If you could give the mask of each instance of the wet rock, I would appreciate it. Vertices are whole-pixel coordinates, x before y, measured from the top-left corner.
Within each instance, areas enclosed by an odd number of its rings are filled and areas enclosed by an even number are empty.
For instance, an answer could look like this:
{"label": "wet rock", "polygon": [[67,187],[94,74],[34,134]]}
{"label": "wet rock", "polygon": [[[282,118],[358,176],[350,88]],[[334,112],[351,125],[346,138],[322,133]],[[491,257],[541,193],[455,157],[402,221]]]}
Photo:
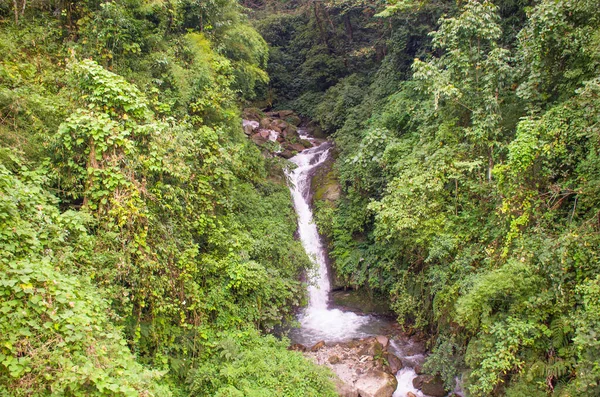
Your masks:
{"label": "wet rock", "polygon": [[301,144],[297,143],[293,143],[285,142],[281,145],[287,150],[299,152],[303,151],[306,148]]}
{"label": "wet rock", "polygon": [[379,343],[375,337],[369,337],[371,338],[366,338],[362,340],[362,346],[359,352],[359,355],[364,356],[376,356],[381,357],[383,352],[383,346]]}
{"label": "wet rock", "polygon": [[278,117],[284,119],[288,117],[295,116],[295,112],[291,110],[282,110],[278,112]]}
{"label": "wet rock", "polygon": [[421,389],[421,387],[423,383],[423,378],[428,375],[424,375],[422,376],[418,376],[414,378],[413,377],[412,383],[414,388],[419,389]]}
{"label": "wet rock", "polygon": [[311,347],[310,351],[312,352],[316,352],[324,347],[325,347],[325,341],[320,341]]}
{"label": "wet rock", "polygon": [[341,397],[358,397],[359,395],[357,389],[353,386],[346,383],[339,379],[338,378],[335,382],[336,390],[337,394]]}
{"label": "wet rock", "polygon": [[258,129],[259,125],[260,124],[256,121],[250,120],[243,120],[243,130],[246,135],[251,135]]}
{"label": "wet rock", "polygon": [[287,129],[288,125],[288,123],[284,121],[279,119],[275,119],[271,124],[272,127],[275,127],[281,130],[283,130]]}
{"label": "wet rock", "polygon": [[410,392],[409,391],[406,395],[406,397],[417,397],[414,393]]}
{"label": "wet rock", "polygon": [[271,125],[274,119],[267,117],[260,120],[260,128],[266,129],[270,129]]}
{"label": "wet rock", "polygon": [[299,152],[303,151],[306,148],[300,143],[296,143],[291,145],[293,149]]}
{"label": "wet rock", "polygon": [[423,369],[423,365],[420,363],[414,366],[414,370],[417,375],[423,375],[424,373]]}
{"label": "wet rock", "polygon": [[376,335],[376,340],[381,344],[383,349],[387,349],[387,348],[389,344],[389,338],[383,335],[378,335],[377,337]]}
{"label": "wet rock", "polygon": [[386,358],[391,372],[394,374],[398,372],[399,370],[403,368],[403,365],[401,360],[395,355],[391,353],[388,353]]}
{"label": "wet rock", "polygon": [[298,133],[298,129],[297,127],[290,124],[288,124],[284,130],[281,132],[283,132],[289,136],[292,137],[292,136],[297,137],[299,137]]}
{"label": "wet rock", "polygon": [[285,150],[278,153],[277,154],[281,157],[285,159],[289,159],[293,157],[295,153],[289,150]]}
{"label": "wet rock", "polygon": [[330,364],[337,364],[341,362],[341,361],[340,357],[336,355],[331,355],[328,360]]}
{"label": "wet rock", "polygon": [[443,397],[447,395],[444,385],[443,381],[440,376],[424,375],[419,375],[413,379],[413,387],[421,390],[425,394],[429,396],[436,397]]}
{"label": "wet rock", "polygon": [[355,384],[356,387],[361,397],[391,397],[397,386],[397,381],[395,377],[385,372],[378,370],[371,370],[359,378]]}
{"label": "wet rock", "polygon": [[268,135],[267,138],[264,137],[259,133],[256,134],[252,135],[251,139],[254,143],[258,145],[262,145],[266,143],[268,139]]}
{"label": "wet rock", "polygon": [[307,351],[307,347],[301,344],[295,343],[297,344],[294,344],[290,345],[288,349],[294,351],[306,352]]}
{"label": "wet rock", "polygon": [[305,148],[309,148],[313,147],[313,145],[309,140],[305,140],[303,138],[300,142],[304,147]]}

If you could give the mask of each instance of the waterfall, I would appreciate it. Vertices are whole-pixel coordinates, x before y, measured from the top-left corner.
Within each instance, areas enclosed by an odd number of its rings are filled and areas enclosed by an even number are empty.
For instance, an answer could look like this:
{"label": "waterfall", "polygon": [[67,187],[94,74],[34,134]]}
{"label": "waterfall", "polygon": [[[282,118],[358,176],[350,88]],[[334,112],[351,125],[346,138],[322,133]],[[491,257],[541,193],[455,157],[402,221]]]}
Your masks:
{"label": "waterfall", "polygon": [[[298,232],[304,248],[314,264],[314,271],[310,274],[309,293],[309,303],[299,318],[300,328],[292,332],[291,337],[295,342],[310,345],[322,340],[330,342],[335,341],[340,341],[377,334],[385,326],[383,322],[371,316],[362,316],[352,312],[344,312],[338,309],[329,308],[329,299],[330,285],[326,259],[326,252],[313,220],[313,214],[309,202],[311,187],[311,179],[315,169],[328,159],[331,143],[325,142],[303,151],[289,160],[298,166],[289,172],[288,176],[295,209],[298,215]],[[314,143],[314,139],[307,135],[305,131],[300,130],[301,139],[306,139]]]}
{"label": "waterfall", "polygon": [[[287,173],[294,206],[298,216],[298,233],[304,248],[315,265],[310,275],[310,281],[308,289],[309,303],[298,318],[300,326],[289,333],[293,342],[309,346],[319,341],[335,342],[385,333],[388,322],[375,317],[348,312],[329,307],[329,293],[331,288],[329,278],[326,257],[327,253],[313,220],[313,215],[309,201],[311,194],[311,180],[315,170],[327,160],[331,149],[331,143],[325,142],[303,151],[290,159],[297,167]],[[422,392],[413,387],[412,381],[417,375],[412,367],[424,360],[424,356],[420,354],[411,355],[409,352],[411,344],[400,345],[390,340],[392,350],[403,362],[405,366],[396,375],[398,386],[392,397],[405,397],[409,392],[418,397],[424,397]],[[306,139],[315,144],[316,140],[307,135],[305,131],[299,130],[302,139]]]}

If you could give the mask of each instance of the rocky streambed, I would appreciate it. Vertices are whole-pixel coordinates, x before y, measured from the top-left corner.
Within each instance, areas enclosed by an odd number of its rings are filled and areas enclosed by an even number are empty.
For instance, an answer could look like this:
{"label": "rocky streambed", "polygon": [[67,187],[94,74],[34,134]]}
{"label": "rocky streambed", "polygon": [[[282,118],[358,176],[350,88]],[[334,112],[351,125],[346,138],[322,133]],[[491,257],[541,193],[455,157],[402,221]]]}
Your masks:
{"label": "rocky streambed", "polygon": [[317,364],[329,367],[334,374],[338,394],[343,397],[421,397],[428,396],[435,397],[458,396],[458,394],[448,393],[440,377],[424,374],[421,369],[425,358],[425,350],[423,344],[405,337],[394,340],[382,335],[374,336],[341,342],[329,343],[321,341],[310,347],[299,344],[292,345],[289,349],[302,351],[305,356],[313,360]]}
{"label": "rocky streambed", "polygon": [[302,121],[300,117],[292,111],[287,110],[267,112],[263,112],[257,109],[245,109],[243,115],[243,128],[244,132],[254,143],[272,153],[281,157],[288,159],[305,150],[323,142],[323,140],[309,140],[304,138],[299,132]]}

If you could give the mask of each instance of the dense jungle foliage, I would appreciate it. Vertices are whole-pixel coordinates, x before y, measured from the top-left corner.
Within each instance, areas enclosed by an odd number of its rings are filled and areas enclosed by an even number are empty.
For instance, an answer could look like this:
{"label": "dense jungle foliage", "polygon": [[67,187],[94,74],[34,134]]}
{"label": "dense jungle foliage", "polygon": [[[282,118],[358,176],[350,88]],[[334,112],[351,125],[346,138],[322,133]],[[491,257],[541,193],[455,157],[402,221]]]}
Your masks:
{"label": "dense jungle foliage", "polygon": [[317,223],[330,242],[335,269],[348,286],[367,288],[389,297],[401,325],[430,335],[432,353],[425,368],[441,374],[449,386],[461,375],[469,396],[600,396],[600,157],[600,5],[599,1],[567,0],[366,1],[358,0],[303,1],[284,3],[265,0],[248,3],[257,28],[269,44],[269,84],[264,92],[265,104],[293,108],[314,120],[335,140],[338,151],[334,168],[343,193],[339,200],[317,202]]}
{"label": "dense jungle foliage", "polygon": [[296,221],[283,171],[285,163],[263,157],[241,130],[240,106],[269,80],[265,71],[268,49],[264,40],[249,24],[241,6],[233,0],[199,1],[19,0],[0,4],[0,396],[181,396],[188,395],[243,396],[335,396],[328,372],[306,361],[299,353],[288,351],[286,341],[263,335],[292,317],[294,308],[304,302],[305,287],[298,278],[311,264],[295,235]]}
{"label": "dense jungle foliage", "polygon": [[600,2],[596,0],[241,0],[0,0],[0,396],[61,396],[334,396],[328,372],[311,364],[268,333],[293,317],[293,309],[304,302],[305,287],[298,279],[311,264],[295,236],[296,222],[284,176],[285,162],[263,157],[241,132],[240,108],[250,103],[263,108],[292,108],[314,122],[336,142],[335,175],[343,191],[339,200],[315,202],[317,224],[329,242],[335,271],[344,284],[386,296],[407,331],[428,334],[432,353],[424,368],[440,373],[449,387],[461,376],[468,396],[600,396]]}

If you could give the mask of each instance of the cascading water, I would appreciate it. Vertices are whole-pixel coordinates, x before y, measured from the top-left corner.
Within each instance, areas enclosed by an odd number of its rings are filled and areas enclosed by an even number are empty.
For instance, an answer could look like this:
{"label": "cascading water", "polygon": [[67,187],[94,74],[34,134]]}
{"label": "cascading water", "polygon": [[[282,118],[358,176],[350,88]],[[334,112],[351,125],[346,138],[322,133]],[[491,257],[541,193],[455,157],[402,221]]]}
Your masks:
{"label": "cascading water", "polygon": [[[313,220],[313,214],[309,204],[311,181],[314,170],[327,160],[331,146],[328,141],[303,151],[289,160],[298,166],[289,172],[288,176],[295,209],[298,215],[298,226],[299,235],[305,250],[311,258],[315,266],[308,289],[309,295],[309,304],[299,316],[300,327],[290,331],[290,337],[294,342],[309,346],[319,341],[334,342],[382,334],[386,333],[389,323],[376,317],[348,312],[329,307],[329,297],[330,287],[325,250]],[[404,366],[396,375],[398,386],[392,397],[405,397],[410,392],[419,397],[425,396],[413,387],[412,380],[417,376],[413,368],[417,362],[422,362],[424,358],[421,354],[410,355],[410,343],[402,346],[391,340],[391,346],[397,356],[401,358]],[[307,135],[305,131],[299,130],[300,138],[309,140],[314,144],[316,140]]]}
{"label": "cascading water", "polygon": [[[329,154],[331,144],[327,142],[303,151],[289,160],[298,166],[288,174],[291,184],[291,190],[295,208],[298,215],[299,231],[299,236],[306,251],[315,264],[315,270],[309,286],[309,302],[308,306],[299,317],[300,327],[292,332],[291,337],[295,342],[310,345],[322,340],[329,341],[339,341],[368,336],[380,333],[389,324],[371,316],[362,316],[352,312],[344,312],[338,309],[329,309],[329,299],[330,285],[326,260],[326,253],[316,227],[313,221],[313,215],[308,200],[310,196],[311,179],[314,170],[326,160]],[[306,139],[314,143],[314,139],[306,135],[305,131],[300,129],[299,133],[302,139]]]}

